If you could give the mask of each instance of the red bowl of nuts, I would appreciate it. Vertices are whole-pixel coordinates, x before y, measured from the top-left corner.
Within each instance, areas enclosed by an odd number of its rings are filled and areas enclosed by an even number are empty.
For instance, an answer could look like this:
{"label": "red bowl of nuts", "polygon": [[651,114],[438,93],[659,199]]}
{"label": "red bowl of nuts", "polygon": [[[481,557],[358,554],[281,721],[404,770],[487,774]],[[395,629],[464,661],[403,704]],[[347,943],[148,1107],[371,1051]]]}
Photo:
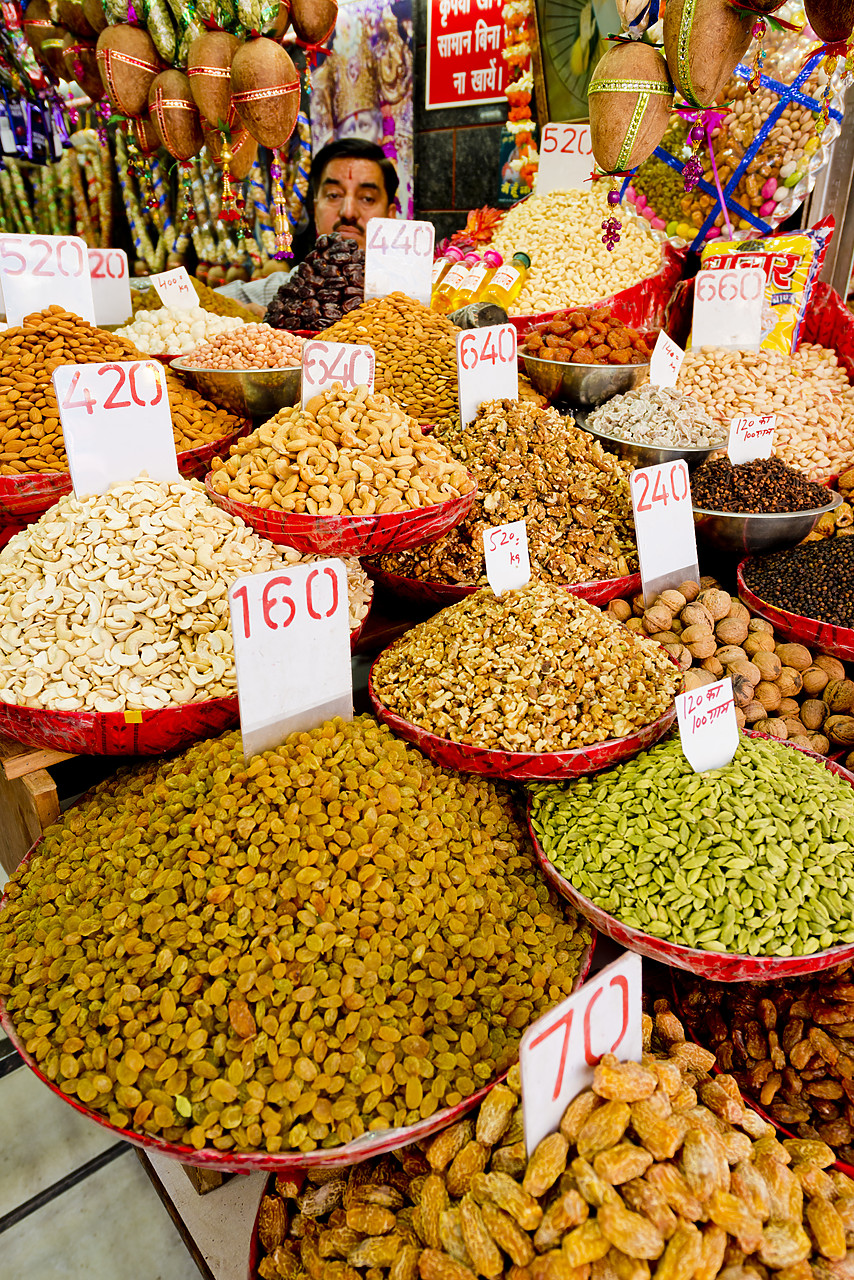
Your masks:
{"label": "red bowl of nuts", "polygon": [[780,640],[797,642],[843,660],[854,660],[854,628],[849,628],[796,614],[774,606],[760,598],[745,584],[745,569],[752,563],[750,557],[739,564],[736,577],[739,596],[744,604],[754,613],[772,624]]}
{"label": "red bowl of nuts", "polygon": [[[378,586],[399,599],[416,604],[436,604],[443,606],[454,603],[480,589],[484,584],[440,582],[395,574],[382,568],[376,561],[368,560],[363,567]],[[639,573],[618,578],[566,585],[570,593],[599,606],[603,606],[615,598],[634,595],[641,588],[641,578]]]}
{"label": "red bowl of nuts", "polygon": [[467,493],[440,504],[379,515],[358,515],[318,516],[274,510],[238,502],[216,492],[208,474],[205,483],[208,494],[217,505],[246,522],[260,535],[277,544],[287,544],[302,552],[315,552],[330,555],[350,554],[361,557],[403,550],[438,538],[463,520],[473,504],[477,491],[476,485]]}

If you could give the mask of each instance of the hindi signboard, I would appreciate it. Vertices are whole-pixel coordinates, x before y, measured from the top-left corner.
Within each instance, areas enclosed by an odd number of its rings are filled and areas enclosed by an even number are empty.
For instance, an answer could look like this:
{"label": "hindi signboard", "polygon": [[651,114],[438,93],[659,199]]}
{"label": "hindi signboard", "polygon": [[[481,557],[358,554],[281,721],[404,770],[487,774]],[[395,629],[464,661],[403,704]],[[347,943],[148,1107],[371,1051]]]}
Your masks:
{"label": "hindi signboard", "polygon": [[507,65],[501,55],[504,44],[503,0],[428,0],[426,110],[505,102],[503,91],[507,77]]}

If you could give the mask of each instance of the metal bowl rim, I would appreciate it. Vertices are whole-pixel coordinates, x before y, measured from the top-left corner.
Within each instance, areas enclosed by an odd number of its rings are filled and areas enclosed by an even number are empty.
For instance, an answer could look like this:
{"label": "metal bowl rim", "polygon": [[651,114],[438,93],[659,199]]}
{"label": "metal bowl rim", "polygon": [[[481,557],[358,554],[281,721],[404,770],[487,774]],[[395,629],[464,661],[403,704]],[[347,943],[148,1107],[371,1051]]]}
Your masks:
{"label": "metal bowl rim", "polygon": [[520,350],[519,354],[525,360],[565,369],[595,370],[644,369],[649,369],[650,362],[629,363],[624,365],[607,364],[589,364],[577,362],[565,362],[546,359]]}
{"label": "metal bowl rim", "polygon": [[842,493],[831,491],[832,501],[824,506],[819,508],[785,512],[763,512],[757,513],[720,511],[700,508],[693,505],[693,512],[698,515],[745,520],[752,520],[769,521],[822,515],[836,509],[843,501]]}
{"label": "metal bowl rim", "polygon": [[183,358],[177,357],[172,361],[172,368],[176,368],[179,372],[232,375],[286,373],[301,370],[301,364],[285,366],[246,369],[240,368],[224,369],[189,365]]}
{"label": "metal bowl rim", "polygon": [[[727,437],[722,438],[721,442],[703,446],[660,444],[636,441],[625,437],[612,435],[601,430],[590,424],[588,414],[586,423],[580,428],[597,437],[618,444],[630,445],[636,448],[660,451],[669,451],[682,454],[689,453],[708,453],[726,447]],[[596,366],[580,366],[592,368]],[[596,406],[593,411],[598,408],[603,406]],[[606,404],[612,403],[606,400]]]}

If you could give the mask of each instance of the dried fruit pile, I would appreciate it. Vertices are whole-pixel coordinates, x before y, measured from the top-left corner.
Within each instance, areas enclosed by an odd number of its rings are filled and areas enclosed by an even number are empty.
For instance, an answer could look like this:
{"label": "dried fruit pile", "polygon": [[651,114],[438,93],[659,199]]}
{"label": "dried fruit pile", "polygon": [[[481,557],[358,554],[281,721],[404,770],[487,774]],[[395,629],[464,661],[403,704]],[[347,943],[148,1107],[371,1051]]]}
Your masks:
{"label": "dried fruit pile", "polygon": [[364,301],[364,281],[365,253],[354,240],[336,235],[322,235],[317,238],[315,245],[268,305],[264,319],[266,324],[278,329],[323,330]]}
{"label": "dried fruit pile", "polygon": [[526,337],[522,349],[522,354],[553,361],[600,365],[614,365],[645,364],[650,360],[651,344],[645,336],[616,318],[608,306],[586,310],[569,310],[560,312],[545,324],[532,329]]}
{"label": "dried fruit pile", "polygon": [[273,1152],[335,1147],[370,1131],[411,1124],[471,1096],[513,1061],[524,1028],[570,992],[591,933],[545,886],[511,796],[504,788],[440,769],[366,716],[347,724],[333,720],[245,763],[238,733],[200,743],[181,756],[120,774],[99,786],[49,830],[34,855],[12,876],[0,921],[0,995],[25,1049],[64,1093],[121,1127],[203,1149]]}
{"label": "dried fruit pile", "polygon": [[571,1101],[558,1128],[525,1157],[517,1069],[485,1099],[476,1115],[439,1134],[423,1152],[413,1146],[304,1186],[288,1178],[275,1179],[261,1205],[258,1236],[264,1253],[256,1273],[261,1280],[285,1280],[302,1275],[330,1280],[476,1280],[648,1280],[652,1273],[657,1280],[808,1280],[847,1276],[840,1266],[854,1237],[854,1182],[838,1172],[825,1172],[834,1155],[822,1141],[777,1141],[772,1127],[744,1105],[732,1076],[708,1077],[714,1055],[684,1040],[684,1028],[661,1001],[654,1021],[660,1048],[640,1063],[620,1063],[608,1055],[597,1065],[592,1086]]}

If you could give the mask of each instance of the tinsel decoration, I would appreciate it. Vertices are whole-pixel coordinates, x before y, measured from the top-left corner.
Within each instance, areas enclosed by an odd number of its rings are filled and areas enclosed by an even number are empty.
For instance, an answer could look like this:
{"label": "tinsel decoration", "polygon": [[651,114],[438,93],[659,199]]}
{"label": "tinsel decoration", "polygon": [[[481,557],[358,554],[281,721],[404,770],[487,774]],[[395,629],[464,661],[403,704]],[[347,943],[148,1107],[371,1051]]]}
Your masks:
{"label": "tinsel decoration", "polygon": [[141,197],[144,197],[144,208],[151,211],[158,209],[158,199],[154,191],[147,165],[139,149],[132,131],[131,122],[128,121],[126,139],[128,160],[127,165],[129,173],[136,179]]}
{"label": "tinsel decoration", "polygon": [[292,247],[292,238],[287,213],[287,198],[283,180],[282,156],[280,150],[276,149],[273,153],[273,161],[270,168],[273,206],[273,227],[275,235],[275,250],[274,257],[278,260],[293,258]]}
{"label": "tinsel decoration", "polygon": [[220,217],[227,222],[238,221],[241,217],[241,210],[232,184],[233,180],[230,170],[232,156],[230,141],[223,137],[221,154],[222,176],[222,192],[220,208]]}
{"label": "tinsel decoration", "polygon": [[190,223],[195,222],[197,216],[193,200],[192,183],[192,166],[191,161],[180,161],[180,180],[183,196],[183,207],[184,223]]}

